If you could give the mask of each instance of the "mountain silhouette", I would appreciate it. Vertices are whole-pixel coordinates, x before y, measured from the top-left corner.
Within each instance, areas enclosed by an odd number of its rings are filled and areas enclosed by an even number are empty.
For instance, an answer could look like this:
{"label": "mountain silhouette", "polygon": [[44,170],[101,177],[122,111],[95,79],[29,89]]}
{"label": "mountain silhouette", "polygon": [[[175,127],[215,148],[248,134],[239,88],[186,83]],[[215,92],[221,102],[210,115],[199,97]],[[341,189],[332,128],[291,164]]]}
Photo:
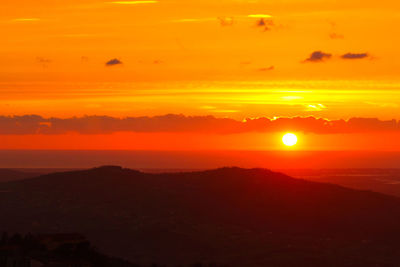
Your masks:
{"label": "mountain silhouette", "polygon": [[116,166],[107,166],[88,170],[56,173],[25,180],[0,183],[0,230],[11,232],[53,233],[76,232],[84,234],[98,247],[111,255],[126,258],[136,263],[147,264],[156,263],[174,266],[196,262],[213,262],[231,266],[396,266],[400,264],[398,239],[400,235],[400,199],[378,193],[348,189],[340,186],[297,179],[264,169],[223,168],[214,170],[197,172],[149,174]]}

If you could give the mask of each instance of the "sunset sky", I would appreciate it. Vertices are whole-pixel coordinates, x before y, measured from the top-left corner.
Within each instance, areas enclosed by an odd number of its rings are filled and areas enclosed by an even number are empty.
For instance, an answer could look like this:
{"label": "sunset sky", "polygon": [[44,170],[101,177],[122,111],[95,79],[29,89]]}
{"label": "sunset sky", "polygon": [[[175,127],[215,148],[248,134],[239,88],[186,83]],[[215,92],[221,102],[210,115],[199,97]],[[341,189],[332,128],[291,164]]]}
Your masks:
{"label": "sunset sky", "polygon": [[[300,150],[367,150],[400,151],[400,89],[400,37],[398,27],[400,20],[400,2],[396,0],[371,1],[345,0],[201,0],[108,1],[88,0],[3,0],[0,4],[0,32],[3,37],[0,43],[0,56],[3,62],[0,66],[0,149],[92,149],[191,150],[213,149],[226,150],[286,150],[280,140],[285,132],[295,132],[299,138],[298,145],[289,149]],[[258,126],[249,126],[251,121]]]}

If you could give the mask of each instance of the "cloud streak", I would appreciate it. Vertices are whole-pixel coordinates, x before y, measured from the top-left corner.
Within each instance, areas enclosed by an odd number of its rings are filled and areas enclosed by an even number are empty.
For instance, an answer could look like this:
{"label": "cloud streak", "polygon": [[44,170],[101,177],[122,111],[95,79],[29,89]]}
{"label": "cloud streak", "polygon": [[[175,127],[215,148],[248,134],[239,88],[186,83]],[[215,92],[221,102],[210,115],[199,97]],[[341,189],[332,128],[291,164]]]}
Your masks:
{"label": "cloud streak", "polygon": [[218,17],[218,21],[219,20],[221,26],[232,26],[235,22],[235,21],[234,17]]}
{"label": "cloud streak", "polygon": [[258,70],[263,72],[270,71],[274,70],[276,68],[274,66],[271,66],[267,67],[259,68]]}
{"label": "cloud streak", "polygon": [[321,118],[309,117],[278,118],[272,119],[264,117],[258,118],[249,118],[242,121],[226,118],[218,118],[211,116],[189,116],[169,114],[169,115],[150,117],[137,117],[117,118],[106,116],[91,116],[67,118],[45,118],[36,115],[14,116],[0,116],[0,135],[30,135],[35,134],[54,135],[70,133],[91,134],[109,134],[119,132],[138,132],[142,133],[161,132],[187,132],[213,134],[228,134],[252,132],[279,132],[292,131],[308,133],[323,134],[361,133],[372,132],[400,132],[400,121],[394,120],[383,121],[376,118],[354,118],[347,120],[329,120]]}
{"label": "cloud streak", "polygon": [[330,35],[329,33],[329,37],[332,39],[344,39],[344,35],[342,34],[335,33],[331,33]]}
{"label": "cloud streak", "polygon": [[38,18],[17,18],[11,21],[16,22],[36,22],[41,20]]}
{"label": "cloud streak", "polygon": [[154,1],[150,0],[146,1],[145,0],[143,1],[116,1],[108,2],[106,3],[121,5],[131,5],[148,4],[154,4],[160,2],[158,1]]}
{"label": "cloud streak", "polygon": [[343,59],[363,59],[369,57],[368,53],[347,53],[343,55],[340,57]]}
{"label": "cloud streak", "polygon": [[247,16],[250,18],[259,18],[268,19],[273,17],[271,15],[263,14],[251,14]]}

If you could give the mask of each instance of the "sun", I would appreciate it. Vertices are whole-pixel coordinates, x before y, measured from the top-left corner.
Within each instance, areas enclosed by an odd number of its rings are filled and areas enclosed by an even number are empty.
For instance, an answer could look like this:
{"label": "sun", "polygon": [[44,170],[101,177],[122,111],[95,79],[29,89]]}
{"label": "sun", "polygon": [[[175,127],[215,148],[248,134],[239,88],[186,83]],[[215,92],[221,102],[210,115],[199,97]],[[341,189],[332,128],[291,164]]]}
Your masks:
{"label": "sun", "polygon": [[282,138],[282,143],[283,141],[284,145],[289,146],[293,146],[297,144],[298,139],[296,135],[292,133],[286,133]]}

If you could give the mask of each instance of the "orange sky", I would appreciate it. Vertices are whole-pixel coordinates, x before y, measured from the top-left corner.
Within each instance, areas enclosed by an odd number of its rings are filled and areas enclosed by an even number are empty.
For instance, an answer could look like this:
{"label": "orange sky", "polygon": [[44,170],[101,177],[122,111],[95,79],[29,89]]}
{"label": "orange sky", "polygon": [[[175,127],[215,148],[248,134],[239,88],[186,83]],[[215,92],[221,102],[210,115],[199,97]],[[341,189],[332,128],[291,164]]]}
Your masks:
{"label": "orange sky", "polygon": [[[371,1],[345,0],[250,0],[208,0],[112,1],[84,0],[25,0],[19,1],[3,0],[0,4],[0,32],[3,37],[0,46],[0,116],[35,114],[47,117],[65,118],[88,115],[106,115],[115,117],[164,115],[169,113],[202,116],[228,117],[240,121],[246,118],[310,116],[332,119],[348,119],[354,117],[388,119],[399,119],[400,91],[400,56],[398,49],[400,42],[397,26],[400,21],[400,2],[396,0]],[[58,136],[26,136],[0,135],[0,149],[80,148],[101,149],[155,149],[151,135],[144,135],[140,141],[126,146],[114,139],[113,135],[93,137],[97,144],[89,144],[85,136],[76,137]],[[284,149],[270,134],[245,133],[226,137],[207,135],[203,137],[186,134],[187,145],[176,145],[176,149]],[[363,136],[316,135],[313,143],[309,137],[297,149],[355,149],[400,150],[396,133],[390,133],[384,139],[382,133],[368,133]],[[166,140],[158,144],[159,149],[174,149],[169,134],[156,133],[161,136],[153,140]],[[126,136],[131,134],[133,139],[137,138],[136,133],[120,133]],[[363,140],[368,145],[361,145],[353,140]],[[183,138],[178,133],[174,140]]]}
{"label": "orange sky", "polygon": [[[291,147],[285,147],[281,141],[282,135],[278,133],[269,134],[253,133],[232,134],[228,135],[181,133],[162,133],[119,133],[103,135],[88,135],[74,134],[50,135],[8,135],[2,136],[2,141],[0,148],[7,150],[17,149],[40,150],[140,150],[163,151],[172,151],[233,150],[254,150],[261,151],[265,150],[282,151],[385,151],[389,152],[399,151],[400,145],[399,133],[367,134],[351,134],[321,135],[296,133],[299,139],[298,145]],[[392,140],[389,145],[387,140]]]}

